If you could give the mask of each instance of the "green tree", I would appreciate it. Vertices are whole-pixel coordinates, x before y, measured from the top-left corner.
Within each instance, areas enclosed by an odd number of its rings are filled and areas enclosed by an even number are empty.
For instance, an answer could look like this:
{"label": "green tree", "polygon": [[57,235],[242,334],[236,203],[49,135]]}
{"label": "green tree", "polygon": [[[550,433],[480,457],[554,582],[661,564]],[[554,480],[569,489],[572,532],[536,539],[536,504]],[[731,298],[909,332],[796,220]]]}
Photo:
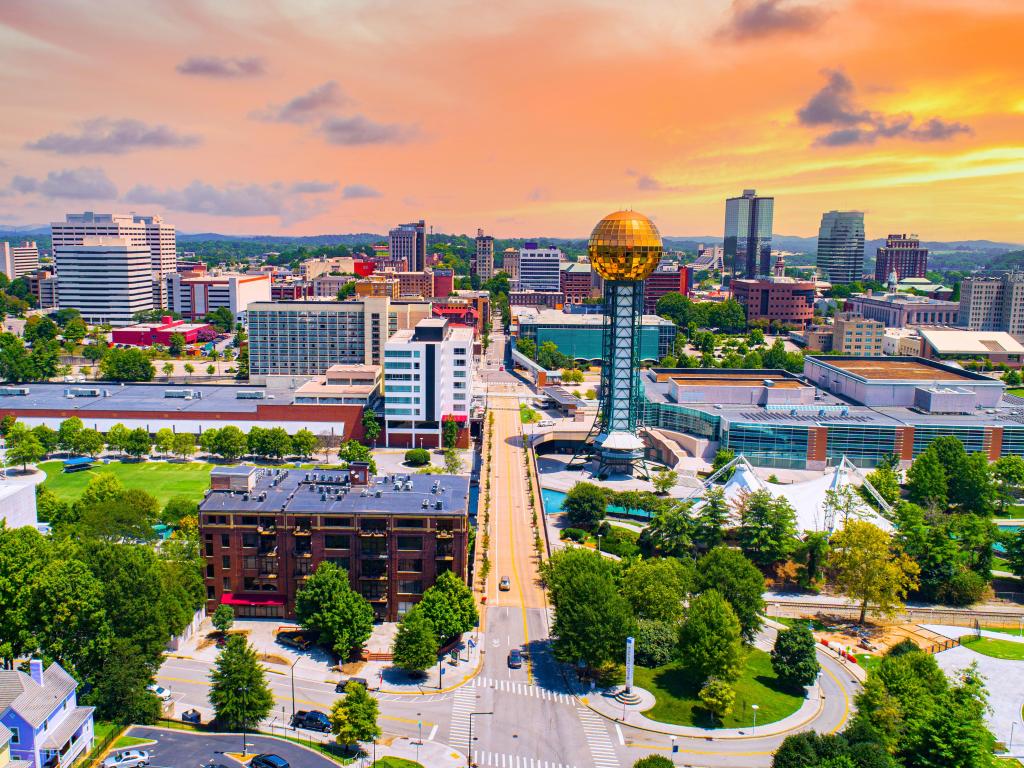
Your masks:
{"label": "green tree", "polygon": [[6,438],[10,432],[11,429],[16,422],[16,417],[12,414],[5,414],[0,420],[0,437]]}
{"label": "green tree", "polygon": [[[365,409],[362,418],[362,425],[365,440],[375,445],[381,434],[382,430],[380,423],[375,413],[369,409]],[[310,454],[301,454],[304,455],[312,455]]]}
{"label": "green tree", "polygon": [[173,454],[183,459],[187,458],[194,454],[196,450],[196,440],[194,434],[187,432],[180,432],[175,433],[171,450]]}
{"label": "green tree", "polygon": [[453,418],[446,418],[442,420],[442,443],[444,448],[450,450],[455,448],[458,441],[459,431],[459,423]]}
{"label": "green tree", "polygon": [[652,484],[656,493],[664,495],[669,493],[675,485],[678,480],[678,473],[665,467],[660,467],[654,474],[652,480]]}
{"label": "green tree", "polygon": [[452,448],[444,450],[444,460],[446,473],[453,475],[459,475],[463,470],[463,462],[457,450]]}
{"label": "green tree", "polygon": [[852,520],[832,536],[828,564],[835,586],[843,593],[861,603],[860,623],[864,623],[869,608],[883,615],[892,617],[901,610],[907,592],[916,587],[919,567],[910,557],[897,549],[890,535],[873,524],[857,520]]}
{"label": "green tree", "polygon": [[215,436],[214,453],[227,462],[234,462],[241,458],[247,448],[247,435],[234,425],[229,425],[218,430]]}
{"label": "green tree", "polygon": [[370,474],[375,474],[377,470],[375,461],[373,457],[371,449],[355,440],[347,440],[339,447],[338,454],[339,461],[349,464],[353,462],[366,462],[369,466]]}
{"label": "green tree", "polygon": [[1000,513],[1005,514],[1008,505],[1016,500],[1024,487],[1024,457],[1016,455],[1008,455],[1000,458],[993,464],[993,473],[996,485],[996,494]]}
{"label": "green tree", "polygon": [[669,622],[678,622],[684,616],[683,601],[693,588],[695,577],[692,563],[672,558],[656,558],[636,561],[629,565],[622,574],[621,593],[630,605],[636,618]]}
{"label": "green tree", "polygon": [[58,430],[58,445],[62,451],[71,453],[76,450],[79,433],[84,429],[84,425],[81,419],[76,417],[71,417],[61,421]]}
{"label": "green tree", "polygon": [[112,381],[151,381],[155,374],[155,368],[148,356],[143,350],[136,348],[127,348],[123,349],[111,348],[106,353],[100,362],[100,370],[103,378]]}
{"label": "green tree", "polygon": [[213,376],[216,372],[216,366],[212,363],[207,366],[205,370],[208,376]]}
{"label": "green tree", "polygon": [[84,340],[87,334],[87,328],[85,323],[79,318],[74,318],[65,325],[61,335],[69,342],[73,344],[79,344]]}
{"label": "green tree", "polygon": [[193,517],[198,514],[198,506],[196,502],[193,498],[182,495],[177,495],[170,498],[164,507],[160,517],[161,522],[171,525],[179,525],[184,518]]}
{"label": "green tree", "polygon": [[130,434],[130,432],[122,423],[118,423],[110,427],[106,435],[106,441],[108,449],[119,453],[123,453],[127,445]]}
{"label": "green tree", "polygon": [[102,451],[105,445],[105,440],[102,434],[96,430],[87,428],[82,430],[78,435],[76,442],[76,452],[96,458]]}
{"label": "green tree", "polygon": [[608,499],[606,491],[600,487],[591,483],[577,482],[567,494],[563,502],[562,509],[566,514],[571,527],[590,529],[606,517]]}
{"label": "green tree", "polygon": [[821,576],[821,571],[827,557],[829,544],[828,533],[821,531],[807,533],[804,538],[798,545],[793,557],[800,567],[799,576],[801,585],[805,588],[815,588]]}
{"label": "green tree", "polygon": [[[730,449],[718,449],[712,463],[712,473],[716,472],[735,459],[735,453]],[[722,482],[726,482],[732,473],[724,473],[720,478]]]}
{"label": "green tree", "polygon": [[228,636],[224,649],[218,654],[215,667],[210,675],[211,685],[209,696],[218,724],[229,729],[255,730],[270,713],[273,707],[273,696],[267,683],[264,669],[259,661],[256,653],[244,636],[235,634]]}
{"label": "green tree", "polygon": [[147,688],[157,670],[157,664],[151,655],[145,653],[131,639],[117,636],[111,639],[107,658],[117,660],[105,666],[101,674],[95,676],[92,687],[85,696],[84,703],[95,706],[98,717],[121,724],[151,724],[156,722],[162,713],[162,702]]}
{"label": "green tree", "polygon": [[396,667],[411,672],[422,672],[437,662],[439,644],[433,625],[424,615],[417,605],[403,616],[399,623],[392,647],[393,662]]}
{"label": "green tree", "polygon": [[343,659],[347,659],[353,649],[361,647],[371,635],[373,623],[373,609],[364,597],[351,589],[346,570],[328,561],[322,561],[304,585],[298,590],[295,600],[296,618],[305,629],[319,632],[321,642]]}
{"label": "green tree", "polygon": [[934,510],[945,510],[948,503],[947,476],[936,452],[926,449],[914,461],[907,473],[907,486],[909,499],[914,503],[926,508]]}
{"label": "green tree", "polygon": [[515,349],[528,358],[536,360],[537,354],[537,350],[535,342],[531,339],[522,337],[517,337],[515,340]]}
{"label": "green tree", "polygon": [[426,590],[417,606],[433,627],[439,641],[444,642],[472,629],[478,622],[478,614],[470,588],[453,571],[445,571],[438,576],[435,584]]}
{"label": "green tree", "polygon": [[699,692],[698,696],[705,709],[715,718],[720,720],[729,714],[732,710],[735,699],[735,691],[729,682],[713,675],[704,683]]}
{"label": "green tree", "polygon": [[374,740],[382,734],[377,721],[379,714],[377,700],[369,695],[365,688],[357,683],[349,683],[346,689],[346,695],[333,704],[329,716],[333,733],[340,745],[353,745],[360,741]]}
{"label": "green tree", "polygon": [[1008,532],[1003,535],[1003,543],[1005,550],[1005,556],[1009,563],[1011,571],[1018,577],[1024,577],[1024,528],[1020,528],[1013,532]]}
{"label": "green tree", "polygon": [[40,341],[47,341],[54,340],[57,336],[59,332],[58,326],[49,317],[43,316],[35,315],[27,319],[23,332],[26,343],[34,344]]}
{"label": "green tree", "polygon": [[183,366],[183,370],[184,370],[189,380],[190,380],[191,376],[195,371],[195,368],[193,364],[186,362]]}
{"label": "green tree", "polygon": [[561,381],[565,384],[582,384],[584,380],[583,372],[574,368],[564,368],[561,373]]}
{"label": "green tree", "polygon": [[161,365],[161,370],[165,377],[170,378],[174,371],[175,366],[172,362],[168,361]]}
{"label": "green tree", "polygon": [[720,545],[724,539],[724,531],[730,515],[729,507],[722,488],[710,488],[705,495],[704,502],[695,512],[692,537],[694,545],[700,550],[706,552]]}
{"label": "green tree", "polygon": [[695,682],[702,685],[714,676],[725,681],[735,681],[742,672],[743,660],[743,651],[740,622],[728,601],[716,589],[708,589],[691,601],[686,617],[680,631],[679,647],[682,654],[682,661],[688,673]]}
{"label": "green tree", "polygon": [[404,458],[405,462],[411,466],[424,466],[430,463],[430,453],[426,449],[418,448],[413,448],[405,452]]}
{"label": "green tree", "polygon": [[9,528],[0,525],[0,660],[5,668],[12,668],[15,659],[34,649],[32,642],[31,624],[35,619],[30,612],[30,599],[34,580],[26,575],[41,573],[51,556],[51,540],[43,537],[34,527]]}
{"label": "green tree", "polygon": [[45,454],[43,446],[33,432],[20,423],[16,423],[9,431],[6,440],[6,462],[10,464],[21,465],[23,470],[27,470],[27,465],[39,463]]}
{"label": "green tree", "polygon": [[112,541],[151,541],[156,537],[152,527],[158,520],[159,505],[155,498],[143,490],[135,488],[121,490],[115,495],[99,503],[89,504],[76,504],[80,523],[79,532],[85,536]]}
{"label": "green tree", "polygon": [[125,445],[125,453],[136,458],[140,458],[148,454],[152,447],[152,442],[149,433],[143,428],[139,427],[130,432]]}
{"label": "green tree", "polygon": [[867,474],[866,479],[885,501],[891,505],[899,501],[900,497],[900,486],[899,479],[894,469],[889,465],[884,463],[879,465],[871,472]]}
{"label": "green tree", "polygon": [[168,350],[171,355],[179,358],[185,351],[186,341],[184,336],[181,332],[171,333]]}
{"label": "green tree", "polygon": [[962,463],[958,475],[947,475],[949,491],[950,502],[955,504],[960,511],[987,518],[991,516],[996,502],[996,488],[987,456],[980,452],[967,455]]}
{"label": "green tree", "polygon": [[714,587],[729,602],[740,622],[742,635],[746,643],[753,642],[762,624],[764,579],[759,570],[739,551],[720,546],[713,549],[699,560],[696,567],[697,591],[705,591]]}
{"label": "green tree", "polygon": [[788,629],[779,631],[771,653],[771,661],[774,672],[783,684],[793,688],[798,688],[812,685],[820,669],[816,656],[815,641],[807,622],[798,622]]}
{"label": "green tree", "polygon": [[650,755],[636,760],[631,768],[674,768],[674,763],[669,759],[660,755]]}
{"label": "green tree", "polygon": [[234,624],[234,612],[231,606],[222,604],[217,607],[211,618],[211,622],[214,628],[219,632],[223,634],[228,632]]}
{"label": "green tree", "polygon": [[637,619],[635,633],[635,655],[636,663],[648,667],[660,667],[669,663],[676,654],[679,632],[678,623],[674,622],[645,619]]}
{"label": "green tree", "polygon": [[217,440],[221,429],[215,428],[208,428],[200,433],[198,439],[198,445],[203,452],[210,455],[217,453]]}
{"label": "green tree", "polygon": [[58,443],[58,432],[45,424],[39,424],[31,430],[42,446],[46,454],[50,454],[56,450]]}
{"label": "green tree", "polygon": [[222,333],[230,333],[235,326],[235,319],[230,310],[226,307],[218,307],[207,315],[203,320],[213,326]]}
{"label": "green tree", "polygon": [[776,497],[766,490],[759,490],[748,495],[741,505],[740,513],[741,523],[738,536],[741,547],[745,555],[758,565],[766,567],[785,560],[794,551],[796,544],[796,519],[795,510],[784,497]]}
{"label": "green tree", "polygon": [[157,451],[164,454],[169,454],[173,451],[175,435],[174,431],[167,427],[163,427],[155,433],[154,444]]}
{"label": "green tree", "polygon": [[975,768],[979,766],[994,766],[993,753],[996,741],[984,722],[988,710],[986,693],[974,662],[947,691],[900,750],[906,768]]}
{"label": "green tree", "polygon": [[304,428],[296,432],[291,438],[291,450],[294,455],[304,458],[311,457],[316,449],[317,445],[317,440],[315,435],[309,430]]}

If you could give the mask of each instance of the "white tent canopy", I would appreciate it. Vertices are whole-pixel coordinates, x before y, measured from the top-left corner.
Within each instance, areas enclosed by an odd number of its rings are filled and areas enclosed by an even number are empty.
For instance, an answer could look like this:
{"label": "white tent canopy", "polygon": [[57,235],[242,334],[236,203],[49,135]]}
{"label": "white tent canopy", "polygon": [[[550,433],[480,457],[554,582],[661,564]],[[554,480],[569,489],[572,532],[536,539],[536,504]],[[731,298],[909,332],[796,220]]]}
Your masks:
{"label": "white tent canopy", "polygon": [[810,480],[788,484],[773,483],[760,479],[742,453],[710,477],[700,489],[695,489],[694,496],[702,500],[695,505],[696,510],[704,503],[703,498],[716,478],[730,469],[735,470],[723,488],[724,496],[738,521],[739,509],[748,495],[754,492],[764,490],[776,497],[784,497],[795,510],[797,526],[799,531],[830,532],[842,527],[847,519],[853,518],[869,522],[886,531],[892,532],[893,526],[885,517],[863,499],[857,491],[856,485],[863,485],[887,514],[892,508],[882,499],[856,466],[844,457],[838,465],[829,469],[821,476]]}

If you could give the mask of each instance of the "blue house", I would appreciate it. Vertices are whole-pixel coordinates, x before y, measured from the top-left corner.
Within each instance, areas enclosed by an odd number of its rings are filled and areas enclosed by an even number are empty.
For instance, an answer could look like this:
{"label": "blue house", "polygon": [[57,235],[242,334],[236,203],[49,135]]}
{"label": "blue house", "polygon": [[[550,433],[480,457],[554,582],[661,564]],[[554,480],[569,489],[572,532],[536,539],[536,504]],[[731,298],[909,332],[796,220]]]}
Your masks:
{"label": "blue house", "polygon": [[93,707],[78,707],[76,696],[77,683],[59,664],[54,663],[44,670],[42,660],[31,659],[29,674],[14,670],[0,670],[0,725],[10,732],[9,748],[12,761],[24,761],[32,768],[53,768],[69,766],[81,755],[91,749],[94,740],[93,721]]}

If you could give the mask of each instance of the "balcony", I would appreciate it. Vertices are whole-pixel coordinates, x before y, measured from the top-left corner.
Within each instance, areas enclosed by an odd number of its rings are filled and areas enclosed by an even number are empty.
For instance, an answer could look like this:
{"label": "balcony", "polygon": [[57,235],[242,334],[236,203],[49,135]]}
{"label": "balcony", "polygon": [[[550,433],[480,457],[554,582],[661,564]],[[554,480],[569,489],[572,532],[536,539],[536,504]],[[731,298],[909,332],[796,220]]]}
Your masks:
{"label": "balcony", "polygon": [[453,531],[439,530],[436,533],[437,539],[453,539]]}
{"label": "balcony", "polygon": [[435,559],[440,560],[453,560],[454,558],[453,552],[449,550],[440,550],[435,553]]}
{"label": "balcony", "polygon": [[308,528],[294,528],[293,534],[298,537],[307,537],[311,536],[312,531]]}
{"label": "balcony", "polygon": [[387,550],[362,550],[360,553],[360,557],[364,559],[388,559],[388,554]]}
{"label": "balcony", "polygon": [[272,525],[261,525],[257,527],[258,533],[262,535],[276,535],[277,531],[276,526]]}
{"label": "balcony", "polygon": [[293,553],[294,556],[298,558],[312,558],[312,551],[303,551],[295,550]]}
{"label": "balcony", "polygon": [[387,529],[363,529],[358,532],[360,537],[387,537]]}

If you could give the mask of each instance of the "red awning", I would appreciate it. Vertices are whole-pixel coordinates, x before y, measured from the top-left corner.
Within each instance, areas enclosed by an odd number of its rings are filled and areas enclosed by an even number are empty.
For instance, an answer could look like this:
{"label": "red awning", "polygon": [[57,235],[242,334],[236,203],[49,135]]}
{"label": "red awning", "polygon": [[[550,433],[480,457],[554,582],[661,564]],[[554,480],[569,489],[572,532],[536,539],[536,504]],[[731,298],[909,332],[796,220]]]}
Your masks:
{"label": "red awning", "polygon": [[462,423],[466,422],[468,417],[466,415],[456,414],[448,414],[443,417],[442,421],[450,420],[458,423]]}
{"label": "red awning", "polygon": [[277,595],[235,595],[231,593],[222,594],[221,603],[226,605],[249,606],[284,606],[284,599]]}

